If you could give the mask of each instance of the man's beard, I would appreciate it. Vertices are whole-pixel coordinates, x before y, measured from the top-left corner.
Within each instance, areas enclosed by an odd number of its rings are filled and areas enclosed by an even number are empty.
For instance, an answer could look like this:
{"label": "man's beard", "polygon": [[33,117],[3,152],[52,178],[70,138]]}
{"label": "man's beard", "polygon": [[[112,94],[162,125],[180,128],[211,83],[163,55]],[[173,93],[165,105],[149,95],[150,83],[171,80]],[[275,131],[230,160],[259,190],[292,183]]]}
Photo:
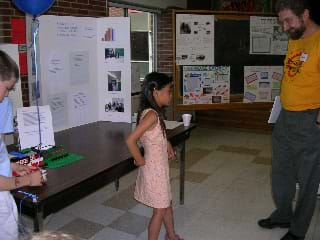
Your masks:
{"label": "man's beard", "polygon": [[304,24],[303,23],[299,26],[301,27],[296,28],[292,28],[288,29],[287,33],[290,39],[295,40],[297,40],[301,38],[306,30],[306,28]]}

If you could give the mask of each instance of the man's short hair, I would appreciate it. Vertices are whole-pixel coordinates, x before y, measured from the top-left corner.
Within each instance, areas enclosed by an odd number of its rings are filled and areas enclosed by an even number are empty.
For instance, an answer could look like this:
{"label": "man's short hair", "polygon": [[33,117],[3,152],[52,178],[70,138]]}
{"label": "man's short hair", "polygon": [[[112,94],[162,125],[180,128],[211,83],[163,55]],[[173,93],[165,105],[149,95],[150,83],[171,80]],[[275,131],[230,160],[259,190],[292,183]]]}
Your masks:
{"label": "man's short hair", "polygon": [[7,54],[4,51],[0,50],[0,81],[7,81],[13,79],[13,78],[18,79],[19,77],[19,70],[17,65],[13,59]]}
{"label": "man's short hair", "polygon": [[301,16],[306,9],[310,10],[310,5],[308,1],[306,0],[278,0],[275,5],[275,11],[277,14],[281,11],[286,9],[290,9],[296,16]]}

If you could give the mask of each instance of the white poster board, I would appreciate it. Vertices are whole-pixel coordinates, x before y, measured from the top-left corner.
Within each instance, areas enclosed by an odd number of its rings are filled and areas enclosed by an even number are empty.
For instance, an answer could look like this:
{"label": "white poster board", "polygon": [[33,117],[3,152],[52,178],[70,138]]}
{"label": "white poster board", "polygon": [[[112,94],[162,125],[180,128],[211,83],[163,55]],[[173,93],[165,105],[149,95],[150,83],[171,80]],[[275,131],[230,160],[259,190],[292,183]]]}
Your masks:
{"label": "white poster board", "polygon": [[176,14],[176,65],[214,65],[214,16],[212,15],[179,14]]}
{"label": "white poster board", "polygon": [[269,102],[274,100],[276,96],[279,96],[280,92],[280,87],[283,74],[283,66],[244,66],[244,97],[243,102]]}
{"label": "white poster board", "polygon": [[183,66],[183,104],[203,104],[224,103],[228,103],[230,100],[230,66]]}
{"label": "white poster board", "polygon": [[288,38],[287,34],[284,32],[278,22],[278,19],[275,17],[268,17],[250,16],[250,54],[258,54],[281,55],[285,55],[287,50]]}
{"label": "white poster board", "polygon": [[[12,101],[13,109],[15,117],[16,115],[17,108],[18,108],[23,106],[22,95],[21,85],[21,81],[20,77],[17,83],[16,83],[14,88],[13,90],[9,92],[9,96]],[[0,44],[0,49],[8,54],[17,64],[19,67],[19,60],[18,45],[16,44]]]}
{"label": "white poster board", "polygon": [[[129,18],[98,18],[44,15],[39,17],[40,26],[39,31],[40,65],[40,100],[43,105],[49,105],[51,109],[53,122],[54,131],[58,131],[96,121],[100,120],[124,122],[131,122],[131,108],[130,87],[131,83],[130,50],[130,29]],[[114,107],[114,111],[106,112],[105,109],[106,103],[111,99],[113,105],[122,106],[123,111],[117,111]],[[116,79],[116,87],[113,89],[109,88],[108,83],[110,74],[112,79]],[[115,55],[108,54],[106,52],[112,49]]]}
{"label": "white poster board", "polygon": [[98,26],[98,47],[97,51],[98,63],[98,85],[99,107],[98,112],[100,120],[105,120],[115,122],[131,122],[131,61],[130,38],[130,18],[126,17],[113,17],[109,18],[100,18],[97,20]]}

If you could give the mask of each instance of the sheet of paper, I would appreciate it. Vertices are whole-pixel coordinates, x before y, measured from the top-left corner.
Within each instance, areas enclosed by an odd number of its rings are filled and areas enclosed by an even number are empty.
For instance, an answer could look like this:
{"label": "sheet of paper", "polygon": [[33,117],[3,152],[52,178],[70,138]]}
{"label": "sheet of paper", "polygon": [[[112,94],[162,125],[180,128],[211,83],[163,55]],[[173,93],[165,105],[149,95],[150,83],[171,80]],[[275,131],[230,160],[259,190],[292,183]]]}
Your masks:
{"label": "sheet of paper", "polygon": [[276,17],[254,16],[250,16],[250,54],[263,54],[280,55],[284,55],[287,50],[288,36],[281,28]]}
{"label": "sheet of paper", "polygon": [[165,120],[164,123],[165,121],[166,129],[173,129],[183,124],[182,122],[172,121]]}
{"label": "sheet of paper", "polygon": [[277,96],[276,95],[273,105],[268,121],[268,123],[274,123],[276,122],[278,118],[282,107],[281,106],[280,98],[281,97]]}
{"label": "sheet of paper", "polygon": [[[39,117],[38,114],[37,108],[36,106],[17,108],[17,115],[18,129],[20,141],[20,145],[21,149],[39,146],[43,149],[47,146],[53,146],[55,145],[53,128],[52,123],[52,118],[50,109],[49,105],[45,106],[39,106]],[[39,135],[39,121],[40,123],[40,134]],[[40,141],[40,135],[41,134],[41,144]]]}

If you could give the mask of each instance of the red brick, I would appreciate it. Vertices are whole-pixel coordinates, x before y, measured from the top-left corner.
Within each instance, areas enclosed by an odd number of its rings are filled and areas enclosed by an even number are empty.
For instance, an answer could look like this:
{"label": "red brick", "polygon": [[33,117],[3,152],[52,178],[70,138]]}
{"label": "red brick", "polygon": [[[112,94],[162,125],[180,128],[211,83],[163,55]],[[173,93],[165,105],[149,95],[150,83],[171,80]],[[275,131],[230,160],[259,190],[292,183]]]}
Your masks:
{"label": "red brick", "polygon": [[0,43],[11,43],[11,36],[0,36]]}
{"label": "red brick", "polygon": [[7,8],[11,7],[10,3],[8,2],[2,1],[1,0],[0,5],[1,10],[3,8]]}
{"label": "red brick", "polygon": [[10,23],[11,19],[11,17],[9,16],[1,16],[1,22],[6,22]]}
{"label": "red brick", "polygon": [[99,6],[106,7],[106,1],[102,0],[89,0],[89,4],[91,5],[95,5]]}
{"label": "red brick", "polygon": [[89,0],[77,0],[78,3],[89,4]]}
{"label": "red brick", "polygon": [[66,1],[59,1],[57,5],[60,7],[70,7],[71,5],[71,3]]}
{"label": "red brick", "polygon": [[6,16],[10,16],[14,15],[14,9],[6,8],[1,8],[0,11],[0,15]]}
{"label": "red brick", "polygon": [[89,9],[90,8],[88,4],[74,3],[72,3],[71,6],[71,8],[82,9]]}

